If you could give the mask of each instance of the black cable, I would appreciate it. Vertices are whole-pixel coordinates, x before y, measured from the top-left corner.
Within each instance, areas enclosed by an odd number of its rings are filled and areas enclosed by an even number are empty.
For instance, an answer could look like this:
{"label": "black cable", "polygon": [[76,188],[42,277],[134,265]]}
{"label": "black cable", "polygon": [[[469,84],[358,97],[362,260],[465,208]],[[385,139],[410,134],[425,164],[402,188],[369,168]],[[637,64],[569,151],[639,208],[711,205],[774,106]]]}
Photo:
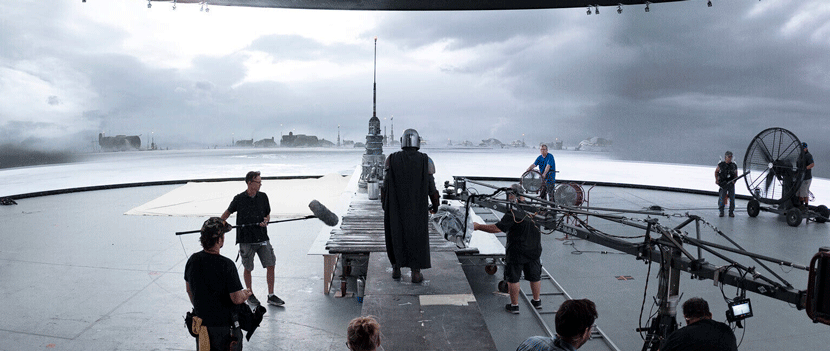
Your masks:
{"label": "black cable", "polygon": [[[647,295],[649,279],[650,279],[650,273],[652,264],[652,260],[649,259],[648,266],[643,297],[638,323],[638,328],[641,338],[641,339],[645,341],[645,337],[643,334],[642,320],[642,316],[644,311],[644,307]],[[650,251],[647,256],[645,257],[650,257]],[[651,250],[651,247],[646,250]]]}

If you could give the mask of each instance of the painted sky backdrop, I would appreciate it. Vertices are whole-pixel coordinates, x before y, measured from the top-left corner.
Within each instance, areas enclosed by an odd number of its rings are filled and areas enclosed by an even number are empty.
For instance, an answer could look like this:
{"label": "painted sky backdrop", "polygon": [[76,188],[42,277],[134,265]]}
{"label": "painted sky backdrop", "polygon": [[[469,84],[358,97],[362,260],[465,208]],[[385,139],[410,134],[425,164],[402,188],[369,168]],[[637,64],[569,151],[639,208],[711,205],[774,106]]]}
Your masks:
{"label": "painted sky backdrop", "polygon": [[734,151],[739,165],[752,138],[767,127],[784,127],[811,144],[818,176],[830,177],[830,8],[827,0],[714,0],[711,8],[703,0],[651,5],[647,14],[642,6],[624,6],[620,15],[614,7],[600,7],[600,14],[586,15],[586,9],[455,12],[322,11],[210,6],[210,12],[202,12],[198,4],[153,3],[152,9],[142,0],[3,0],[0,11],[0,143],[88,151],[99,133],[151,136],[161,147],[180,148],[230,144],[233,139],[279,138],[291,131],[336,141],[339,124],[341,138],[364,142],[372,112],[373,38],[377,36],[377,113],[388,133],[393,116],[396,139],[407,128],[416,128],[431,145],[496,138],[506,143],[523,138],[529,145],[561,138],[567,147],[594,136],[613,140],[615,156],[625,159],[715,165],[726,149]]}

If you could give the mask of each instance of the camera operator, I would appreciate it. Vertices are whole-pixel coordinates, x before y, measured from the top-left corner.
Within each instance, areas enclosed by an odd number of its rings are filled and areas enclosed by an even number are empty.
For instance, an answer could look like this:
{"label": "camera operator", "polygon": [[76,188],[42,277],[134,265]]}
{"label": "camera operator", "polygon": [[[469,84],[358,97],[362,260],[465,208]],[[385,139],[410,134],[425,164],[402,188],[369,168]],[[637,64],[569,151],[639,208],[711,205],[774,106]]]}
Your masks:
{"label": "camera operator", "polygon": [[225,233],[233,229],[227,222],[217,217],[213,217],[204,222],[202,227],[200,241],[204,250],[191,255],[186,264],[184,277],[186,282],[186,289],[193,307],[193,324],[189,326],[192,334],[197,334],[197,350],[208,350],[217,351],[230,350],[237,351],[242,350],[242,333],[240,328],[232,328],[233,322],[233,313],[238,305],[244,303],[251,294],[251,291],[242,287],[237,270],[232,260],[220,254],[220,250],[224,243]]}
{"label": "camera operator", "polygon": [[660,349],[662,351],[738,351],[735,335],[732,330],[727,324],[712,320],[712,316],[708,304],[703,298],[695,297],[685,301],[682,307],[687,326],[673,332],[665,341]]}
{"label": "camera operator", "polygon": [[[520,287],[519,279],[524,271],[525,279],[529,281],[533,297],[532,306],[537,309],[542,309],[540,297],[541,262],[540,258],[542,250],[541,241],[541,234],[538,228],[527,213],[517,206],[512,206],[510,211],[507,212],[497,224],[487,224],[473,223],[473,229],[492,233],[507,232],[505,278],[507,282],[511,302],[505,306],[506,311],[515,314],[519,313],[518,299]],[[511,186],[513,190],[508,196],[509,201],[518,203],[522,189],[518,183]]]}

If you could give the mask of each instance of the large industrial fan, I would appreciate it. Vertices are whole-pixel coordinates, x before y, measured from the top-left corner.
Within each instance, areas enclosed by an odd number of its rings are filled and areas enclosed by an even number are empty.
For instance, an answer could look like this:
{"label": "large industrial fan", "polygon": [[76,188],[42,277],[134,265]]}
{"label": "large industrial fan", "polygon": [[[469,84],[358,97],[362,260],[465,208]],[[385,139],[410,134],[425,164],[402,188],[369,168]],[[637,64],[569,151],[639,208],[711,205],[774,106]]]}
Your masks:
{"label": "large industrial fan", "polygon": [[[762,210],[787,215],[787,223],[791,226],[798,226],[803,218],[814,219],[818,222],[825,222],[829,214],[826,206],[809,206],[803,209],[799,207],[797,192],[802,183],[806,167],[803,163],[804,151],[798,138],[788,130],[781,128],[769,128],[756,135],[752,140],[746,152],[743,162],[743,167],[747,187],[754,199],[747,204],[747,212],[750,217],[756,217]],[[763,204],[773,205],[768,207],[760,206]]]}

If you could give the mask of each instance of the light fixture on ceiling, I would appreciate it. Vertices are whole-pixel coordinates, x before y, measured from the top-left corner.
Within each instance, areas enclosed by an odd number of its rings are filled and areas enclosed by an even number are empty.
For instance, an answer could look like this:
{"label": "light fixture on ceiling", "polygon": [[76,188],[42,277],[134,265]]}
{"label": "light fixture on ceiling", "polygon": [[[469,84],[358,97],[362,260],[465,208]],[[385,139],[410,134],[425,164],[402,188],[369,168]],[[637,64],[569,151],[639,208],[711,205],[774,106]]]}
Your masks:
{"label": "light fixture on ceiling", "polygon": [[712,0],[709,0],[707,3],[707,7],[712,7],[713,5],[711,1]]}
{"label": "light fixture on ceiling", "polygon": [[618,3],[617,13],[620,14],[621,14],[623,10],[622,9],[622,4],[620,3]]}
{"label": "light fixture on ceiling", "polygon": [[147,8],[151,8],[152,7],[151,0],[148,0]]}
{"label": "light fixture on ceiling", "polygon": [[646,4],[645,11],[645,12],[649,12],[650,10],[649,8],[650,2],[646,1],[645,4]]}
{"label": "light fixture on ceiling", "polygon": [[178,0],[173,0],[173,2],[172,9],[174,10],[176,9],[177,1]]}
{"label": "light fixture on ceiling", "polygon": [[586,13],[587,15],[591,15],[592,14],[590,6],[588,6],[587,9]]}
{"label": "light fixture on ceiling", "polygon": [[599,6],[598,4],[596,5],[594,5],[595,9],[595,14],[598,14],[596,15],[600,14],[598,6]]}

